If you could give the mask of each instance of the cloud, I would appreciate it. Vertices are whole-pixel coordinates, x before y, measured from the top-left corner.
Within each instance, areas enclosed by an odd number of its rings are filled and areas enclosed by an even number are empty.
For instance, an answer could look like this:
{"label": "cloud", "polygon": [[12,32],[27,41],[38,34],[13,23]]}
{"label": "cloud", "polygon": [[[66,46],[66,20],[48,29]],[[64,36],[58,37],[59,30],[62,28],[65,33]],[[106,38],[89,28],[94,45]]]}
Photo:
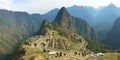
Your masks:
{"label": "cloud", "polygon": [[12,5],[12,0],[1,0],[0,3],[0,9],[11,9]]}
{"label": "cloud", "polygon": [[104,6],[110,4],[110,3],[114,3],[115,5],[120,6],[119,2],[120,4],[120,1],[118,0],[1,0],[0,3],[0,8],[8,9],[16,11],[26,11],[30,13],[41,13],[42,14],[47,12],[51,10],[52,9],[57,8],[61,8],[62,6],[69,7],[74,5],[78,5],[78,6],[82,5],[87,6],[91,6],[97,8],[100,6]]}
{"label": "cloud", "polygon": [[41,13],[45,13],[50,10],[56,8],[60,7],[59,6],[58,3],[59,5],[59,1],[57,0],[26,0],[26,3],[22,3],[21,1],[21,3],[15,2],[13,6],[12,5],[13,10],[15,10],[20,11],[18,10],[22,11],[26,10],[28,12],[33,13],[37,13],[37,12]]}

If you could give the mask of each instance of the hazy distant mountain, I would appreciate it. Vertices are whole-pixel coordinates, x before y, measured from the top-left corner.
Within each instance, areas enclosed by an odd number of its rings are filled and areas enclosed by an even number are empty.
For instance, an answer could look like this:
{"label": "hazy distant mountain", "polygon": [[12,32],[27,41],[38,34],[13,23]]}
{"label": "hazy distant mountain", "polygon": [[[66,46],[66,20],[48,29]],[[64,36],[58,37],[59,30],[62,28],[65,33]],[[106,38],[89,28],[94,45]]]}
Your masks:
{"label": "hazy distant mountain", "polygon": [[93,25],[95,30],[100,34],[100,36],[104,37],[106,33],[110,30],[115,20],[119,15],[120,17],[120,9],[113,4],[111,2],[111,4],[103,8],[99,11],[98,11],[94,17],[94,25]]}
{"label": "hazy distant mountain", "polygon": [[[8,54],[9,53],[13,50],[14,50],[15,47],[26,38],[32,34],[36,31],[37,31],[40,26],[38,25],[40,25],[42,21],[40,17],[41,16],[31,15],[25,12],[16,12],[4,10],[0,10],[0,55]],[[0,59],[2,58],[1,56]]]}
{"label": "hazy distant mountain", "polygon": [[104,43],[110,46],[111,46],[112,49],[119,49],[120,47],[120,17],[118,18],[117,18],[112,28],[107,34],[105,37],[105,39],[103,41]]}
{"label": "hazy distant mountain", "polygon": [[59,10],[60,9],[54,9],[43,15],[44,17],[44,19],[46,19],[50,22],[52,22],[55,18]]}
{"label": "hazy distant mountain", "polygon": [[79,6],[73,5],[75,6],[68,7],[67,9],[69,13],[73,16],[84,19],[86,22],[87,20],[87,24],[88,22],[91,26],[93,23],[93,17],[96,12],[94,8],[85,6]]}

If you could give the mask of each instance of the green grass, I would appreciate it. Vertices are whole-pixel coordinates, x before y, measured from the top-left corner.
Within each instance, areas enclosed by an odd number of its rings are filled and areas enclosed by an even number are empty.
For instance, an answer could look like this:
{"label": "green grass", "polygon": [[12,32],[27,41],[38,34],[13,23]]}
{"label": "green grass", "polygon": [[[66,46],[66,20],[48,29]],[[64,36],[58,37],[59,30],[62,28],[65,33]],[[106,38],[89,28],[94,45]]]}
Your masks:
{"label": "green grass", "polygon": [[73,42],[73,40],[72,40],[60,35],[59,34],[57,31],[53,30],[49,30],[49,34],[50,33],[54,32],[56,38],[65,40],[66,41],[72,44]]}

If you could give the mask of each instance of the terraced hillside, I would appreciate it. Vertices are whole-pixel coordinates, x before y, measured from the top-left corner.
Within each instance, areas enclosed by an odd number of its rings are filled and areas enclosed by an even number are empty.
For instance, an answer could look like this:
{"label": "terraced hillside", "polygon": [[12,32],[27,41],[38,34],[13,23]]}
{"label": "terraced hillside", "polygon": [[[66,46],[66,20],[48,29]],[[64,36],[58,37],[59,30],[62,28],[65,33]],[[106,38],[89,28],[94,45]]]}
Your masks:
{"label": "terraced hillside", "polygon": [[[24,60],[31,59],[29,58],[32,54],[32,58],[33,57],[37,56],[33,54],[40,54],[44,51],[64,51],[65,53],[65,51],[69,52],[73,52],[82,50],[86,51],[85,45],[86,47],[87,43],[81,36],[77,36],[76,39],[72,40],[60,35],[57,31],[53,30],[49,30],[48,28],[48,33],[47,31],[46,35],[39,35],[32,37],[28,39],[24,42],[22,44],[17,50],[18,51],[14,53],[19,55],[18,56],[15,58],[16,55],[13,57],[16,59],[18,59],[22,57]],[[21,53],[18,52],[20,51],[24,51],[25,49],[25,52]],[[74,40],[78,40],[80,42],[74,42]],[[22,54],[26,54],[22,56],[21,57]],[[43,57],[46,58],[48,57]]]}

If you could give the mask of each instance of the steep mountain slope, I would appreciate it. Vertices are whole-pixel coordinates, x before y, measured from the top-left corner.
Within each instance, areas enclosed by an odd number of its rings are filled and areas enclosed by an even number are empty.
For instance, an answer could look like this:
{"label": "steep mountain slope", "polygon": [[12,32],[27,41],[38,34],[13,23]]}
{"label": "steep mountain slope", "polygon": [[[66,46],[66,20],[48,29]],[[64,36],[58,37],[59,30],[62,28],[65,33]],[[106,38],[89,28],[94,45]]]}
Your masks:
{"label": "steep mountain slope", "polygon": [[[26,38],[32,34],[39,29],[36,29],[40,26],[37,24],[40,24],[42,20],[40,18],[40,20],[34,16],[27,14],[29,13],[23,12],[16,12],[4,10],[0,10],[0,55],[5,55],[9,53],[14,50],[15,47]],[[1,56],[0,59],[2,58]]]}
{"label": "steep mountain slope", "polygon": [[109,31],[105,37],[105,39],[103,41],[104,43],[110,46],[111,46],[112,49],[119,49],[120,47],[120,36],[119,38],[120,34],[120,17],[118,18],[117,18],[111,30]]}
{"label": "steep mountain slope", "polygon": [[113,4],[111,2],[111,4],[103,8],[99,11],[97,12],[94,18],[94,25],[93,26],[95,27],[93,27],[99,34],[103,39],[104,37],[109,30],[111,29],[114,22],[116,18],[120,16],[119,12],[120,14],[120,9]]}
{"label": "steep mountain slope", "polygon": [[31,16],[34,20],[37,25],[41,24],[44,19],[45,19],[42,15],[38,14],[32,14]]}
{"label": "steep mountain slope", "polygon": [[65,8],[62,8],[58,13],[58,15],[56,17],[54,22],[58,24],[58,26],[62,27],[65,32],[66,30],[70,32],[67,33],[75,32],[78,33],[78,34],[83,36],[87,38],[87,39],[94,40],[98,40],[98,36],[97,35],[93,29],[94,28],[91,28],[89,24],[86,24],[88,23],[83,20],[75,17],[74,17],[69,14]]}
{"label": "steep mountain slope", "polygon": [[94,15],[96,12],[96,10],[94,8],[86,6],[77,6],[75,5],[67,8],[68,11],[72,16],[84,19],[86,22],[92,26],[93,24],[93,19]]}

